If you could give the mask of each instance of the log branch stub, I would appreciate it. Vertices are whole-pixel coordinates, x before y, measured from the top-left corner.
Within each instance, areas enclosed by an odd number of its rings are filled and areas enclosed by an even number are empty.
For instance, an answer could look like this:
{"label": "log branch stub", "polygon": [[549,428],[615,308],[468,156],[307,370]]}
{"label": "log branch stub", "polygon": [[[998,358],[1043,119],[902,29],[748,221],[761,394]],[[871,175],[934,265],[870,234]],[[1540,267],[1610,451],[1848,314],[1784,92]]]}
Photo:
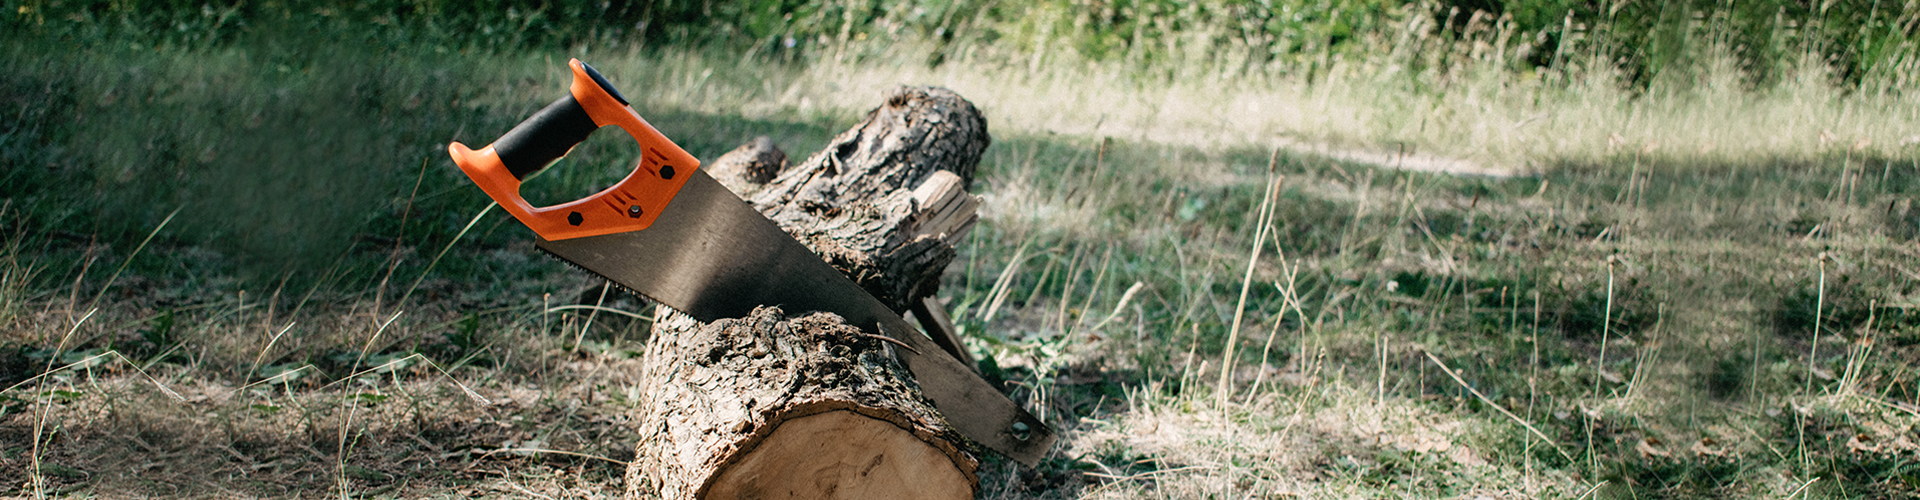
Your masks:
{"label": "log branch stub", "polygon": [[777,146],[769,136],[759,136],[745,144],[720,156],[705,167],[709,175],[735,193],[745,198],[758,191],[761,186],[771,181],[788,166],[788,155]]}
{"label": "log branch stub", "polygon": [[949,90],[935,87],[901,87],[894,90],[883,105],[870,112],[862,122],[834,138],[827,147],[765,185],[751,199],[758,209],[896,311],[905,311],[912,300],[931,291],[943,269],[954,259],[954,245],[942,238],[913,231],[914,218],[923,211],[913,192],[939,170],[951,173],[963,195],[990,140],[984,116],[972,104]]}

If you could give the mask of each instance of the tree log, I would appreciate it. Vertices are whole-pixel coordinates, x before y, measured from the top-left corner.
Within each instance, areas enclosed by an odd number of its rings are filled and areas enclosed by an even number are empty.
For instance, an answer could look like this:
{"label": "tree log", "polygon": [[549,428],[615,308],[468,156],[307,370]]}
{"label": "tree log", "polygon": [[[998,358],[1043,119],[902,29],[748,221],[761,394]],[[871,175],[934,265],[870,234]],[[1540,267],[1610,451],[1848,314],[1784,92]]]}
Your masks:
{"label": "tree log", "polygon": [[[847,324],[836,314],[761,307],[747,317],[703,323],[673,312],[657,324],[642,360],[641,382],[649,394],[633,415],[643,437],[627,472],[629,498],[972,498],[978,488],[977,459],[921,393],[912,376],[894,357],[906,345]],[[718,159],[715,173],[791,234],[898,312],[934,291],[959,239],[976,219],[977,200],[964,190],[988,141],[984,119],[972,105],[946,89],[907,87],[898,89],[862,122],[834,139],[827,149],[776,177]],[[772,158],[770,142],[754,141],[729,157]]]}

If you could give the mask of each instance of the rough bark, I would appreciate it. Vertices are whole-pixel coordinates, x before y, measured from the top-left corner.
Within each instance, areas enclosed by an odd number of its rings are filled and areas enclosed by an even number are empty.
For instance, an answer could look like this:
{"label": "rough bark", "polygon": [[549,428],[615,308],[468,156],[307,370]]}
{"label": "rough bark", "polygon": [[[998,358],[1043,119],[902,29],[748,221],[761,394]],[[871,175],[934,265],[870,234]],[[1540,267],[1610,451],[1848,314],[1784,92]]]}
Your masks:
{"label": "rough bark", "polygon": [[[791,319],[777,308],[760,308],[747,318],[719,320],[705,325],[678,313],[661,322],[648,348],[640,380],[651,390],[640,410],[643,437],[628,475],[630,496],[668,498],[752,498],[723,493],[760,491],[771,497],[783,497],[796,484],[833,483],[843,499],[871,482],[884,483],[903,476],[940,487],[891,497],[972,497],[977,461],[958,446],[962,442],[919,395],[910,375],[894,361],[890,343],[842,322],[838,316],[820,312]],[[888,424],[876,430],[869,425],[861,435],[812,435],[808,420],[842,420],[849,415]],[[826,470],[809,478],[767,473],[761,477],[723,477],[744,464],[755,466],[749,471],[789,469]],[[781,432],[808,434],[784,438],[819,441],[813,447],[761,449]],[[837,450],[831,445],[856,441],[866,445]]]}
{"label": "rough bark", "polygon": [[905,311],[910,301],[936,286],[939,274],[954,258],[953,246],[939,236],[915,232],[913,216],[922,212],[911,191],[936,171],[949,171],[961,180],[959,189],[968,187],[982,153],[989,144],[986,121],[974,106],[947,89],[928,87],[903,87],[895,90],[884,105],[870,112],[863,122],[837,136],[825,147],[757,192],[751,200],[760,210],[896,311]]}
{"label": "rough bark", "polygon": [[[977,489],[976,460],[922,394],[909,373],[894,360],[898,343],[848,325],[833,313],[790,314],[766,306],[743,318],[703,323],[675,313],[657,323],[644,357],[641,379],[650,392],[634,416],[643,437],[628,471],[628,496],[646,498],[971,498]],[[973,106],[944,88],[901,88],[860,124],[836,138],[827,149],[764,185],[755,185],[740,161],[717,171],[744,184],[735,193],[749,194],[759,210],[897,310],[932,292],[954,252],[953,245],[975,220],[976,199],[964,190],[987,142],[984,120]],[[728,156],[762,157],[772,144],[748,145]]]}

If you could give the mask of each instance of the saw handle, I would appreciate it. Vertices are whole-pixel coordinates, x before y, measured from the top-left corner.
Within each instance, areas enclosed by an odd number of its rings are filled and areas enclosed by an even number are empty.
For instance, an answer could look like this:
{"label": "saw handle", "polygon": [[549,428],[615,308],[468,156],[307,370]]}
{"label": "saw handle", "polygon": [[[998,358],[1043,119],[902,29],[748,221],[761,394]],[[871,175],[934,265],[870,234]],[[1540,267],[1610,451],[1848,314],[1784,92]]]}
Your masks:
{"label": "saw handle", "polygon": [[585,140],[598,127],[573,96],[567,95],[554,102],[519,124],[495,141],[492,145],[500,161],[516,179],[523,180],[565,155],[575,145]]}
{"label": "saw handle", "polygon": [[[574,77],[568,93],[525,120],[486,147],[476,151],[457,141],[449,144],[449,154],[466,175],[502,207],[542,237],[550,241],[641,230],[650,226],[699,166],[699,161],[652,127],[629,106],[627,101],[601,74],[576,58],[568,62]],[[579,200],[547,207],[533,207],[519,193],[521,181],[560,158],[602,126],[618,126],[637,142],[643,153],[633,172],[617,185]]]}

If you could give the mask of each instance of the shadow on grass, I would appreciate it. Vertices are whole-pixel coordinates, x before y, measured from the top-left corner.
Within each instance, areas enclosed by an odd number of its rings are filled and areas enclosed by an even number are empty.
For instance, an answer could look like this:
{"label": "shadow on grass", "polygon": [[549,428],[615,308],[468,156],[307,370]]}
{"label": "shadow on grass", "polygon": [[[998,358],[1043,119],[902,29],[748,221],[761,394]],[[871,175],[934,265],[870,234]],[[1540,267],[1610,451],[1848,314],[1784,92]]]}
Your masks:
{"label": "shadow on grass", "polygon": [[[44,280],[68,280],[88,259],[119,263],[176,208],[180,214],[155,240],[156,247],[197,247],[200,258],[134,260],[128,273],[179,278],[212,274],[241,278],[231,289],[295,287],[331,280],[335,287],[363,287],[379,280],[388,258],[399,257],[398,275],[416,275],[488,202],[446,155],[447,140],[484,145],[565,89],[563,85],[545,85],[540,61],[424,54],[381,57],[359,50],[332,47],[297,56],[276,45],[181,53],[91,47],[77,57],[27,41],[8,41],[0,81],[0,130],[0,186],[8,208],[0,212],[0,227],[41,262]],[[790,116],[757,118],[669,109],[640,110],[694,155],[709,160],[757,136],[769,135],[789,151],[810,152],[845,125]],[[561,164],[529,182],[523,194],[535,203],[568,201],[616,181],[632,170],[633,142],[612,129],[598,133]],[[476,271],[472,256],[528,240],[530,233],[496,213],[473,229],[441,266],[450,271]],[[112,265],[89,266],[85,281],[104,280]]]}

